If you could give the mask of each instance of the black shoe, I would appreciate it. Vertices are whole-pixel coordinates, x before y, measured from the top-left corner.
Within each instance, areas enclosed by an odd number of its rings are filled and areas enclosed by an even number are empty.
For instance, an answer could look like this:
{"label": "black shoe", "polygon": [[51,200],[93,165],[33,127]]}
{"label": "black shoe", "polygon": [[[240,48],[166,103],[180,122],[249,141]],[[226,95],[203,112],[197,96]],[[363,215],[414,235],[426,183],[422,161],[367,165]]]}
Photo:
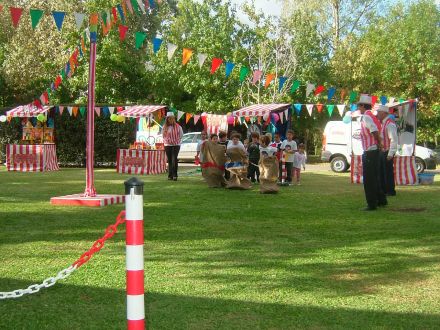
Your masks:
{"label": "black shoe", "polygon": [[368,206],[360,210],[365,211],[373,211],[377,209],[376,207],[372,207]]}
{"label": "black shoe", "polygon": [[175,177],[171,180],[176,181],[177,181],[177,177]]}
{"label": "black shoe", "polygon": [[378,203],[379,208],[380,207],[384,207],[388,205],[388,202],[384,202],[382,203]]}
{"label": "black shoe", "polygon": [[390,196],[396,196],[396,195],[395,191],[394,193],[388,193],[385,195],[389,197]]}

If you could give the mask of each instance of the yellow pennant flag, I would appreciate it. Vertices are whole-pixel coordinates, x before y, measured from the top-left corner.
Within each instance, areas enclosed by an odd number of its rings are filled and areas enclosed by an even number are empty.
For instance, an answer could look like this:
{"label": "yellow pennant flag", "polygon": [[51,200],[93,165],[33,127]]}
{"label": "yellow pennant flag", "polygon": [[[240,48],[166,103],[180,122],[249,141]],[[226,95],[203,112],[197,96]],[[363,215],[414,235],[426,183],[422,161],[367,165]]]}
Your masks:
{"label": "yellow pennant flag", "polygon": [[265,83],[264,87],[267,88],[275,77],[275,74],[267,74],[266,76]]}
{"label": "yellow pennant flag", "polygon": [[190,59],[193,54],[193,50],[186,48],[183,49],[182,65],[186,65]]}

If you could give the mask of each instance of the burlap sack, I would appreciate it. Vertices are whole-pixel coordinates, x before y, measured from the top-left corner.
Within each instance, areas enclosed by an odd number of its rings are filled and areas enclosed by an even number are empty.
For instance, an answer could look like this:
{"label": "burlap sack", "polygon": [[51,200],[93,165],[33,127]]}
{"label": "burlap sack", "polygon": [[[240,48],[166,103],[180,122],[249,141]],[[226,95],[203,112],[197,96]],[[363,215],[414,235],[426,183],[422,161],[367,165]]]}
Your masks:
{"label": "burlap sack", "polygon": [[279,189],[277,183],[279,172],[279,162],[276,156],[271,156],[269,157],[260,158],[259,164],[260,174],[260,193],[278,193]]}
{"label": "burlap sack", "polygon": [[231,167],[227,167],[227,169],[230,173],[230,178],[227,182],[226,187],[228,189],[250,189],[252,186],[251,181],[247,177],[247,170],[248,164],[247,157],[246,153],[242,150],[238,148],[227,149],[227,155],[230,159],[231,163],[235,165]]}
{"label": "burlap sack", "polygon": [[226,161],[225,150],[225,146],[214,143],[210,141],[206,141],[203,146],[202,151],[204,163],[203,161],[202,166],[202,175],[209,187],[213,188],[222,187],[226,186],[226,181],[224,177],[224,165]]}

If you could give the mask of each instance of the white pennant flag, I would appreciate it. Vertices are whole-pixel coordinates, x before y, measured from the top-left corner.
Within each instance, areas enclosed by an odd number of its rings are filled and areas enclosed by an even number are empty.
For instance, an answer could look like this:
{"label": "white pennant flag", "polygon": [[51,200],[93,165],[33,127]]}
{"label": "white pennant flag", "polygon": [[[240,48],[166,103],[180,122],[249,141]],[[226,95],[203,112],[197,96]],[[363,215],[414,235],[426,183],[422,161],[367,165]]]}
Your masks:
{"label": "white pennant flag", "polygon": [[306,104],[306,107],[308,112],[310,116],[312,115],[312,111],[313,111],[314,104]]}
{"label": "white pennant flag", "polygon": [[110,10],[107,10],[106,15],[107,13],[107,20],[106,24],[109,28],[111,26],[111,22],[112,18]]}
{"label": "white pennant flag", "polygon": [[394,97],[390,98],[390,99],[389,103],[392,104],[395,102],[395,98]]}
{"label": "white pennant flag", "polygon": [[177,120],[180,120],[184,114],[184,112],[178,110]]}
{"label": "white pennant flag", "polygon": [[89,28],[86,28],[85,31],[86,35],[88,40],[90,41],[90,32]]}
{"label": "white pennant flag", "polygon": [[337,105],[338,110],[341,117],[343,117],[343,116],[345,109],[345,104],[340,104],[342,105]]}
{"label": "white pennant flag", "polygon": [[284,122],[284,117],[283,112],[280,112],[279,115],[280,121],[282,125]]}
{"label": "white pennant flag", "polygon": [[70,116],[72,116],[72,107],[67,107],[67,109],[69,113]]}
{"label": "white pennant flag", "polygon": [[170,43],[167,44],[168,48],[168,60],[171,60],[174,54],[178,47],[177,45]]}
{"label": "white pennant flag", "polygon": [[137,1],[137,2],[143,14],[146,14],[145,7],[144,3],[142,2],[144,1],[138,0]]}
{"label": "white pennant flag", "polygon": [[109,109],[110,116],[111,115],[114,113],[115,107],[111,107],[107,108]]}
{"label": "white pennant flag", "polygon": [[194,125],[196,125],[200,118],[200,115],[194,115]]}
{"label": "white pennant flag", "polygon": [[76,26],[78,30],[80,30],[82,25],[85,18],[85,14],[81,13],[77,13],[75,12],[74,14],[75,18]]}
{"label": "white pennant flag", "polygon": [[203,65],[207,57],[207,55],[202,53],[200,54],[198,54],[198,60],[200,69]]}
{"label": "white pennant flag", "polygon": [[287,108],[284,112],[284,114],[287,121],[288,119],[288,110]]}
{"label": "white pennant flag", "polygon": [[306,93],[306,97],[308,97],[313,90],[315,89],[315,85],[310,83],[307,83]]}

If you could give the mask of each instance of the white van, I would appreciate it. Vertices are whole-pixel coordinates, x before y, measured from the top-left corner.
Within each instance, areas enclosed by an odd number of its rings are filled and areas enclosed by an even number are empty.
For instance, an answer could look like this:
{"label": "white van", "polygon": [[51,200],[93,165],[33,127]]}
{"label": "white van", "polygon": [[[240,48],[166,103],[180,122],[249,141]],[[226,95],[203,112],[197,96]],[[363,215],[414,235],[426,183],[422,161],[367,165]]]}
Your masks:
{"label": "white van", "polygon": [[[360,136],[360,123],[354,120],[347,124],[342,121],[330,121],[326,124],[323,135],[321,160],[330,162],[332,171],[340,173],[347,171],[351,163],[351,154],[361,155],[363,152]],[[427,169],[436,169],[436,162],[435,153],[433,150],[417,145],[415,151],[417,170],[420,173]],[[414,134],[404,131],[399,133],[399,144],[397,154],[407,156],[412,154],[413,145],[410,141],[414,141]]]}

